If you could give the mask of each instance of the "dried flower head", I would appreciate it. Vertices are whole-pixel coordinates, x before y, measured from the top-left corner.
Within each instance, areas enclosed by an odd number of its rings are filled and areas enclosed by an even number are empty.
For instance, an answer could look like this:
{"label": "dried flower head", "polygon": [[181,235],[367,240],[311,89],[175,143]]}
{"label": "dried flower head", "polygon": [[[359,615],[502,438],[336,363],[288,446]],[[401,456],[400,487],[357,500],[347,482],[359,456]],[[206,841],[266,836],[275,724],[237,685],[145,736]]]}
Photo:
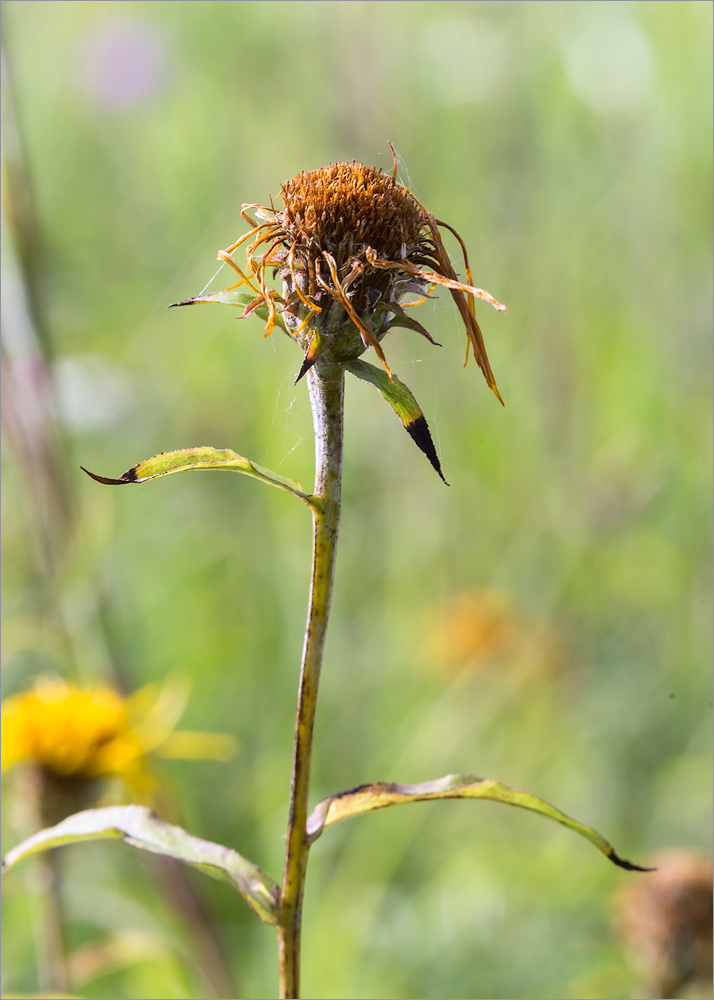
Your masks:
{"label": "dried flower head", "polygon": [[[501,401],[475,313],[475,299],[483,299],[499,310],[506,309],[487,292],[474,286],[464,242],[452,226],[435,218],[396,177],[397,163],[393,147],[394,169],[391,175],[357,162],[339,162],[297,175],[281,187],[282,208],[245,203],[240,213],[251,229],[217,256],[236,271],[240,280],[222,292],[203,294],[176,304],[185,305],[207,302],[244,305],[243,319],[255,312],[266,321],[266,337],[277,323],[301,345],[305,355],[297,380],[319,359],[342,365],[358,377],[375,384],[397,412],[407,430],[441,476],[440,465],[424,416],[410,391],[391,372],[380,343],[392,327],[410,328],[436,344],[429,332],[406,311],[424,300],[437,285],[448,289],[460,312],[467,334],[467,360],[471,349],[489,386]],[[457,240],[463,253],[467,284],[460,281],[443,243],[440,229],[447,229]],[[388,386],[373,367],[357,359],[372,347],[386,371]],[[246,243],[246,263],[241,267],[231,255]],[[281,279],[281,292],[268,286],[269,276]],[[249,295],[234,291],[247,288]]]}
{"label": "dried flower head", "polygon": [[651,861],[656,867],[646,879],[623,888],[615,899],[615,926],[620,938],[640,970],[647,997],[676,997],[687,986],[687,996],[710,996],[712,973],[712,858],[687,849],[671,848],[655,854]]}
{"label": "dried flower head", "polygon": [[[415,293],[422,302],[428,290],[438,284],[449,290],[462,316],[470,346],[487,382],[500,399],[475,313],[475,298],[483,299],[501,311],[505,308],[483,289],[474,287],[464,242],[455,230],[429,213],[406,187],[396,181],[396,156],[393,175],[357,162],[333,164],[299,174],[281,187],[282,210],[253,204],[242,206],[242,216],[253,228],[218,256],[235,268],[241,280],[256,293],[245,314],[264,304],[268,310],[266,336],[274,327],[278,307],[289,331],[307,352],[300,376],[321,356],[336,362],[352,360],[372,346],[389,373],[380,342],[391,327],[404,326],[415,330],[434,342],[424,327],[405,313],[402,299]],[[468,283],[460,282],[442,241],[439,226],[452,232],[462,248]],[[283,295],[268,288],[265,274],[274,269],[283,281]],[[247,241],[247,267],[242,270],[230,255]]]}

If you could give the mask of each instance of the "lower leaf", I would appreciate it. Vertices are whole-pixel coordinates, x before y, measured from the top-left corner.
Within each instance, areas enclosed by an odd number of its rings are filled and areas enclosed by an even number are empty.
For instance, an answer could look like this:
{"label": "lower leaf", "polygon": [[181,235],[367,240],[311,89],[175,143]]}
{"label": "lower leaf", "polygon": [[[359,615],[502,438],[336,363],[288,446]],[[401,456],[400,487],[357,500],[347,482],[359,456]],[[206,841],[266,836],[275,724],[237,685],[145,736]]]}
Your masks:
{"label": "lower leaf", "polygon": [[27,857],[62,845],[97,839],[120,839],[140,849],[174,858],[229,884],[238,890],[252,909],[265,922],[274,925],[278,922],[280,888],[267,873],[230,848],[192,836],[182,828],[164,822],[148,808],[135,805],[88,810],[73,815],[51,828],[42,830],[8,852],[3,860],[2,871],[6,870]]}
{"label": "lower leaf", "polygon": [[610,843],[595,830],[575,820],[548,803],[530,794],[491,779],[483,779],[470,775],[448,775],[443,778],[415,785],[379,782],[360,786],[321,800],[307,819],[307,834],[310,842],[316,840],[326,828],[351,817],[390,806],[414,802],[444,799],[484,799],[516,806],[538,813],[563,825],[584,837],[615,864],[627,870],[644,871],[653,870],[635,864],[619,857]]}

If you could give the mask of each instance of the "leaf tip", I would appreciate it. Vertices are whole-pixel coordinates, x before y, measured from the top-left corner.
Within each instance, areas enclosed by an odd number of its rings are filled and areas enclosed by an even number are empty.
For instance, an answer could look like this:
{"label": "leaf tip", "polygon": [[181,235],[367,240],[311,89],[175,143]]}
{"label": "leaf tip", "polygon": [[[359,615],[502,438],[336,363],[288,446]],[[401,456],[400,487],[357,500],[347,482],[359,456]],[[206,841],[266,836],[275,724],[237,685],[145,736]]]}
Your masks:
{"label": "leaf tip", "polygon": [[486,380],[490,389],[491,389],[496,397],[503,407],[505,407],[505,403],[499,391],[495,380],[490,372],[485,372],[486,376]]}
{"label": "leaf tip", "polygon": [[426,456],[439,476],[446,485],[450,485],[446,480],[443,474],[440,462],[425,418],[422,414],[405,423],[405,428],[417,446]]}
{"label": "leaf tip", "polygon": [[136,472],[134,468],[129,469],[119,478],[113,478],[100,476],[92,472],[80,465],[80,468],[92,479],[101,484],[110,485],[123,485],[128,483],[137,482],[137,477]]}
{"label": "leaf tip", "polygon": [[618,856],[612,848],[607,856],[617,866],[629,871],[648,872],[652,872],[658,870],[654,867],[647,867],[636,864]]}
{"label": "leaf tip", "polygon": [[296,385],[304,376],[310,368],[314,365],[317,358],[316,356],[310,357],[308,352],[303,360],[301,367],[293,385]]}

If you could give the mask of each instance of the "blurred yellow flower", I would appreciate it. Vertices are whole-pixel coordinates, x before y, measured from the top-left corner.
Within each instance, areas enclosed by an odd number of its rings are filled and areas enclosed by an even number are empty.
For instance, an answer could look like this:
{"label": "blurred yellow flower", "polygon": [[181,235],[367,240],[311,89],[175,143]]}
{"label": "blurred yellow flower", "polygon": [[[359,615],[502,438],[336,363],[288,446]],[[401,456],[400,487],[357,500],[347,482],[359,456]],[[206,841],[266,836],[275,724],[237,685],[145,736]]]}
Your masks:
{"label": "blurred yellow flower", "polygon": [[1,766],[3,772],[19,763],[34,763],[56,778],[89,782],[99,778],[120,778],[139,799],[149,799],[155,783],[148,767],[150,756],[226,760],[236,752],[236,740],[230,735],[174,731],[188,699],[188,685],[173,676],[162,686],[150,685],[125,698],[109,687],[79,687],[58,678],[40,678],[31,691],[8,697],[2,704]]}

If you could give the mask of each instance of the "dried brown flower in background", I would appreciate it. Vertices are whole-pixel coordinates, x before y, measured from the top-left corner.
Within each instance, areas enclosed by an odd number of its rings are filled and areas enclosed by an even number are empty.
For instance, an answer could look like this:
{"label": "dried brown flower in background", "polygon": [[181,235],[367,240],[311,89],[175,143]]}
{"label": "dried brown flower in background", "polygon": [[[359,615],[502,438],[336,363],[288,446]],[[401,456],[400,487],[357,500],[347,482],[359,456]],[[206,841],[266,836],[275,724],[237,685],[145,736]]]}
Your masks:
{"label": "dried brown flower in background", "polygon": [[[657,870],[628,885],[616,898],[615,924],[618,934],[640,971],[647,996],[653,998],[672,998],[691,985],[698,991],[712,989],[712,859],[692,851],[671,849],[655,855],[651,861]],[[711,996],[711,992],[698,992],[691,995]]]}

